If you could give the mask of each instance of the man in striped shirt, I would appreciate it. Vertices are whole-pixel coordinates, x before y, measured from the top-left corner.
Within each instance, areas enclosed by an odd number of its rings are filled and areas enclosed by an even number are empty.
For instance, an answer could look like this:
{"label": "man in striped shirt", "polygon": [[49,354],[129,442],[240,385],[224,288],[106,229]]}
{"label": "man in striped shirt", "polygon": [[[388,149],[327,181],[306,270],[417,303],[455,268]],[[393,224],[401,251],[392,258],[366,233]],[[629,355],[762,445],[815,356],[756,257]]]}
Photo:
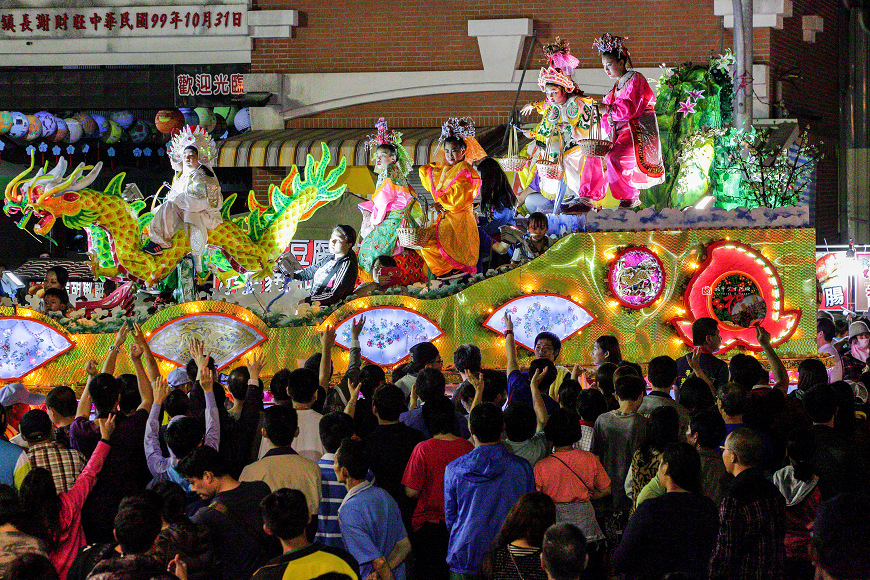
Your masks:
{"label": "man in striped shirt", "polygon": [[26,455],[22,455],[16,468],[16,473],[20,467],[25,473],[36,467],[42,467],[50,471],[53,477],[58,494],[65,492],[73,487],[78,476],[86,464],[85,458],[79,451],[65,448],[52,440],[53,424],[47,413],[40,409],[33,409],[23,416],[19,427],[23,438],[29,445]]}
{"label": "man in striped shirt", "polygon": [[353,436],[354,425],[353,420],[349,415],[341,412],[332,412],[323,416],[319,425],[319,430],[321,441],[326,452],[318,462],[321,470],[321,478],[322,496],[318,516],[319,524],[315,540],[328,547],[345,549],[338,518],[338,510],[347,492],[346,486],[338,481],[334,469],[334,456],[344,438]]}

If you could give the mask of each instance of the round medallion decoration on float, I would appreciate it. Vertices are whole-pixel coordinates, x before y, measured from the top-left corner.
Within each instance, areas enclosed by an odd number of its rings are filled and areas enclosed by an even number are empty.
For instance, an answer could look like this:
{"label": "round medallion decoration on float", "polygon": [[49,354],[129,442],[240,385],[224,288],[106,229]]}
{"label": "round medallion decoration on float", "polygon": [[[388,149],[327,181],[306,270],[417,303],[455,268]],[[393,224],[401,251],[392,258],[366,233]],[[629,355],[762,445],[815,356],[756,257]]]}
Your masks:
{"label": "round medallion decoration on float", "polygon": [[647,307],[653,303],[660,297],[665,286],[665,272],[661,261],[655,253],[648,248],[636,246],[627,248],[619,253],[610,264],[607,280],[609,289],[618,302],[626,307],[636,309]]}

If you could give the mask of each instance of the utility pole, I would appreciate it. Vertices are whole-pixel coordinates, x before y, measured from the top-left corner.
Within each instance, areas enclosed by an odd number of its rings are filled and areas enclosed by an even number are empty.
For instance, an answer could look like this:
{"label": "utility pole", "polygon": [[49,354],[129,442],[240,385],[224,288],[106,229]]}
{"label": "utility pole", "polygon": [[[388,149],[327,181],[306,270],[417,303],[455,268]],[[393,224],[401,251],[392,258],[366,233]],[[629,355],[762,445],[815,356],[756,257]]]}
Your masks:
{"label": "utility pole", "polygon": [[733,90],[734,95],[733,104],[733,123],[737,129],[749,130],[752,125],[752,107],[753,85],[752,71],[753,65],[753,0],[732,0],[734,17],[733,38],[735,61],[734,81]]}

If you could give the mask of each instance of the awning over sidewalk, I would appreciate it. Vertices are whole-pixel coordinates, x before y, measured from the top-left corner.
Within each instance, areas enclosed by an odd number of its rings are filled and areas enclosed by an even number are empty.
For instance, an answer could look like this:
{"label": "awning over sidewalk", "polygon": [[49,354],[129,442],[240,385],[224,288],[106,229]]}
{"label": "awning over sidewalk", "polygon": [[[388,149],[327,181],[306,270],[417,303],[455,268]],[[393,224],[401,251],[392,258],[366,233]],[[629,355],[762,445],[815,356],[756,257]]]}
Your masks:
{"label": "awning over sidewalk", "polygon": [[[347,158],[347,166],[369,166],[369,153],[366,148],[367,138],[374,133],[373,129],[292,129],[280,131],[252,131],[226,140],[218,145],[218,167],[277,167],[304,166],[309,153],[318,161],[321,157],[321,141],[327,144],[332,155],[330,166],[336,166],[342,157]],[[400,130],[403,134],[403,144],[412,157],[414,166],[428,164],[438,147],[438,139],[441,132],[440,128],[409,128]],[[478,128],[477,135],[483,147],[497,133],[501,137],[497,127]]]}

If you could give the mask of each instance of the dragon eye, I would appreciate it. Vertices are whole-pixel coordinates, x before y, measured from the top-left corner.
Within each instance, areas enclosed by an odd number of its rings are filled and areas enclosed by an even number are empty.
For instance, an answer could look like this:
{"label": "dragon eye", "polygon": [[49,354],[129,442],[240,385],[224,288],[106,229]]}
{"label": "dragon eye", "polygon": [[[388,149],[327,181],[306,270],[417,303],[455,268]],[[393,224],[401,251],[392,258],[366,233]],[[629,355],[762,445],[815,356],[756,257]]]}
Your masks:
{"label": "dragon eye", "polygon": [[77,193],[73,192],[67,192],[63,194],[62,198],[64,201],[71,202],[78,200],[80,196]]}
{"label": "dragon eye", "polygon": [[7,381],[18,381],[31,372],[63,354],[75,346],[66,335],[56,330],[50,325],[35,319],[11,316],[0,319],[0,350],[3,354],[0,358],[0,379]]}
{"label": "dragon eye", "polygon": [[540,332],[551,332],[563,341],[573,336],[595,320],[594,316],[582,306],[570,299],[555,295],[542,293],[521,296],[506,303],[493,311],[483,324],[483,326],[503,335],[505,330],[504,317],[505,313],[510,314],[513,323],[515,341],[530,351],[534,352],[535,338]]}
{"label": "dragon eye", "polygon": [[422,342],[431,342],[444,334],[443,330],[428,318],[410,310],[399,307],[375,307],[361,313],[356,313],[344,320],[336,326],[336,343],[349,350],[351,339],[351,327],[353,320],[361,314],[366,317],[366,322],[359,337],[361,348],[361,356],[370,362],[380,365],[392,365],[399,362],[408,356],[410,347]]}

